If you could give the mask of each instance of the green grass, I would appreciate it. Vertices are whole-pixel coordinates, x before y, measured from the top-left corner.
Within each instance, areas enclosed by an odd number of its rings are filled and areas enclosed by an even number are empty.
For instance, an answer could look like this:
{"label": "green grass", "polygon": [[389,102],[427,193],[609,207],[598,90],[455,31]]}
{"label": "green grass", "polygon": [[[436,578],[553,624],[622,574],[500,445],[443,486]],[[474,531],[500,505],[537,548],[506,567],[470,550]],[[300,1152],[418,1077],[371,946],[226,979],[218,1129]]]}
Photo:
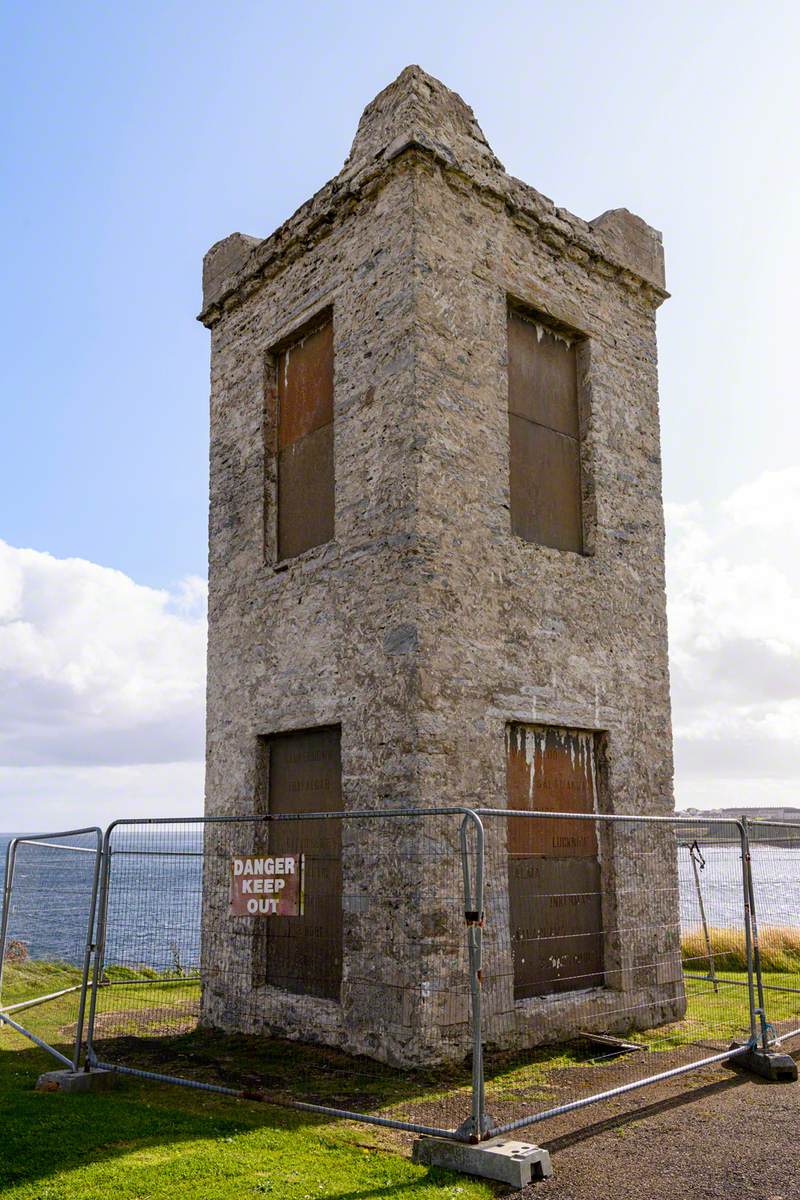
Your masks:
{"label": "green grass", "polygon": [[[6,1200],[210,1200],[268,1196],[288,1200],[324,1197],[334,1200],[486,1200],[495,1194],[489,1185],[446,1172],[415,1166],[381,1130],[323,1119],[283,1109],[174,1087],[126,1081],[111,1093],[78,1095],[44,1094],[32,1090],[38,1074],[56,1066],[54,1060],[6,1027],[0,1026],[0,1195]],[[3,1004],[71,985],[77,972],[60,965],[29,963],[6,965]],[[27,1011],[26,1021],[37,1034],[65,1050],[63,1030],[75,1017],[74,994]],[[104,991],[104,1007],[126,988]]]}
{"label": "green grass", "polygon": [[20,963],[5,962],[4,966],[3,979],[3,1006],[11,1005],[29,998],[54,992],[79,984],[81,980],[81,972],[76,968],[64,964],[26,960]]}
{"label": "green grass", "polygon": [[[112,1197],[116,1200],[216,1200],[267,1195],[295,1200],[329,1196],[333,1200],[427,1200],[452,1196],[465,1200],[487,1200],[496,1194],[488,1184],[415,1166],[405,1157],[410,1139],[375,1127],[330,1121],[284,1108],[126,1079],[114,1093],[98,1095],[39,1094],[32,1091],[36,1076],[56,1064],[14,1032],[0,1025],[0,1195],[6,1200],[83,1200]],[[198,985],[192,976],[178,982],[104,988],[99,999],[110,1057],[200,1081],[245,1085],[255,1075],[270,1091],[337,1105],[349,1096],[360,1110],[446,1124],[469,1111],[469,1067],[400,1073],[320,1047],[195,1030],[193,1019],[175,1022],[175,1032],[163,1037],[164,1013],[197,1003]],[[747,993],[744,972],[718,967],[719,992],[705,979],[686,978],[687,1014],[681,1021],[656,1029],[628,1034],[643,1050],[623,1060],[598,1057],[597,1047],[578,1038],[566,1045],[487,1057],[487,1104],[496,1117],[506,1119],[556,1104],[575,1092],[604,1087],[604,1072],[622,1061],[633,1077],[659,1071],[682,1046],[709,1046],[708,1053],[747,1030]],[[4,1004],[74,985],[79,972],[62,964],[6,963]],[[23,1013],[20,1019],[41,1036],[65,1050],[78,999],[75,993]],[[769,1017],[776,1022],[799,1015],[800,995],[768,990]],[[766,974],[767,984],[800,987],[797,969]],[[700,974],[707,968],[692,952],[690,966]],[[113,968],[109,976],[122,982],[132,975]]]}
{"label": "green grass", "polygon": [[[702,1057],[702,1047],[709,1056],[735,1039],[745,1039],[749,1031],[749,1009],[746,971],[725,969],[717,965],[717,991],[707,977],[685,979],[686,1013],[682,1020],[645,1031],[629,1030],[625,1036],[628,1041],[639,1044],[649,1055],[666,1055],[683,1047],[698,1047],[697,1057]],[[564,1098],[557,1094],[564,1078],[561,1073],[572,1068],[593,1067],[600,1071],[624,1060],[611,1056],[588,1041],[577,1038],[567,1044],[555,1047],[542,1047],[520,1054],[488,1054],[486,1091],[488,1108],[498,1102],[536,1101],[532,1108],[544,1109]],[[770,1022],[774,1024],[787,1021],[800,1025],[800,994],[776,990],[783,987],[800,989],[800,967],[799,963],[792,971],[764,971],[766,1007]],[[631,1078],[657,1072],[666,1064],[636,1056],[625,1060],[630,1063]],[[692,952],[688,966],[693,973],[704,977],[708,964],[696,960]],[[776,954],[772,962],[784,961]]]}

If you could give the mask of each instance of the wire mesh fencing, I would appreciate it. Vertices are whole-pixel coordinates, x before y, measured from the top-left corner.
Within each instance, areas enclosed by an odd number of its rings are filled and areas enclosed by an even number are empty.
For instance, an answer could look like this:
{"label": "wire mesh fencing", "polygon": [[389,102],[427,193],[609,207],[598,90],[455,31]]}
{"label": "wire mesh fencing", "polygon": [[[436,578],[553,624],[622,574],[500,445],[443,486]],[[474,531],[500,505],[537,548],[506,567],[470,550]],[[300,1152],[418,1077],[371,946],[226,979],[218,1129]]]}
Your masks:
{"label": "wire mesh fencing", "polygon": [[755,1034],[749,910],[742,825],[738,822],[481,810],[486,829],[486,915],[483,942],[484,977],[485,1109],[488,1124],[498,1134],[557,1117],[592,1103],[736,1057],[733,1041],[746,1045]]}
{"label": "wire mesh fencing", "polygon": [[756,922],[756,952],[758,971],[759,1005],[764,1009],[769,1026],[770,1040],[789,1050],[796,1049],[800,1029],[800,825],[758,820],[746,821],[750,852]]}
{"label": "wire mesh fencing", "polygon": [[409,1130],[459,1136],[472,1107],[472,927],[464,919],[480,857],[474,834],[465,834],[463,811],[401,811],[115,823],[107,833],[88,1059],[94,1065]]}
{"label": "wire mesh fencing", "polygon": [[640,1088],[733,1062],[749,1047],[786,1041],[800,1032],[800,925],[797,908],[800,826],[717,819],[462,809],[374,811],[114,822],[100,844],[100,830],[13,840],[8,849],[4,889],[0,1017],[68,1065],[78,1064],[86,1011],[86,1062],[92,1066],[415,1132],[472,1140],[552,1120]]}
{"label": "wire mesh fencing", "polygon": [[0,922],[0,1038],[11,1029],[43,1048],[63,1066],[77,1069],[81,1057],[83,1028],[93,936],[93,924],[101,858],[102,830],[92,829],[8,838],[5,846],[2,918]]}

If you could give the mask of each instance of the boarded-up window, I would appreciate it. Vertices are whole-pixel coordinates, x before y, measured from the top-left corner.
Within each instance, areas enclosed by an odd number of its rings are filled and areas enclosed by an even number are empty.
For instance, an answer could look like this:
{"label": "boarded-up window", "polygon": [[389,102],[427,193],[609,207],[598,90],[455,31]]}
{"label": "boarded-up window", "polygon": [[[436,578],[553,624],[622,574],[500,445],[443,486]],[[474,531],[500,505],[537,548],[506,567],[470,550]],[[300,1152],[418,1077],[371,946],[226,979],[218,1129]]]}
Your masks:
{"label": "boarded-up window", "polygon": [[[271,856],[300,851],[304,856],[304,914],[296,917],[271,917],[257,919],[256,980],[298,994],[339,1000],[342,976],[342,907],[341,820],[334,818],[268,823],[268,846],[263,847]],[[342,810],[340,735],[339,728],[322,728],[271,736],[261,740],[268,776],[267,810],[272,814],[294,814],[312,812],[336,812]]]}
{"label": "boarded-up window", "polygon": [[333,323],[328,318],[277,353],[278,436],[277,441],[278,514],[277,525],[278,559],[287,559],[332,539],[334,531],[333,388]]}
{"label": "boarded-up window", "polygon": [[[508,819],[508,857],[510,922],[515,1000],[600,986],[604,983],[601,876],[595,820],[512,817]],[[508,727],[507,783],[509,809],[538,812],[592,813],[596,810],[596,747],[593,733],[553,727],[515,724]]]}
{"label": "boarded-up window", "polygon": [[526,541],[565,550],[583,552],[579,415],[578,411],[576,342],[510,309],[508,317],[508,357],[511,530]]}

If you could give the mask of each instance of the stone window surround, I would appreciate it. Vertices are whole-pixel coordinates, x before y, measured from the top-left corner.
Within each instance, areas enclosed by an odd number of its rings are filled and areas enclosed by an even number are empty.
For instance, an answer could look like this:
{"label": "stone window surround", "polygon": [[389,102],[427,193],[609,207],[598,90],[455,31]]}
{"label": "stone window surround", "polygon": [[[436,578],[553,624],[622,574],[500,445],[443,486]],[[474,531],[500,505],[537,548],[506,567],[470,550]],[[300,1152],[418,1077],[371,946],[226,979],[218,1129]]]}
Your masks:
{"label": "stone window surround", "polygon": [[[494,709],[491,723],[498,743],[502,748],[504,764],[508,730],[511,725],[534,725],[576,729],[593,735],[595,743],[596,796],[598,813],[611,813],[615,809],[610,799],[607,766],[607,760],[611,729],[569,718],[566,714],[537,714],[535,710],[521,710],[508,708],[500,717]],[[338,999],[296,994],[261,980],[252,982],[253,991],[270,1001],[271,1020],[277,1027],[296,1018],[298,1002],[310,1021],[335,1029],[340,1027],[344,1016],[344,1007],[341,995]],[[607,964],[605,969],[606,981],[600,986],[513,1000],[513,1009],[524,1019],[537,1017],[545,1009],[557,1009],[594,996],[613,1003],[612,997],[621,990],[623,977],[613,955],[607,953],[604,957]],[[268,772],[263,759],[263,747],[266,740],[276,734],[294,732],[306,726],[293,724],[289,727],[259,734],[255,742],[255,751],[260,760],[261,788],[268,788]],[[603,868],[603,846],[601,838],[599,851],[604,893],[613,902],[615,878],[612,871],[609,880]],[[333,722],[322,721],[312,728],[338,727],[343,746],[347,732],[347,720],[340,718]],[[504,786],[498,807],[508,807],[508,797]],[[342,779],[344,812],[348,808]]]}
{"label": "stone window surround", "polygon": [[[335,537],[322,545],[311,547],[295,557],[281,560],[277,558],[277,363],[282,351],[316,326],[330,319],[334,327],[334,437],[335,441],[336,351],[335,296],[329,295],[281,329],[264,355],[263,443],[264,447],[263,495],[263,557],[265,565],[277,573],[286,571],[293,563],[327,559],[327,552],[337,542]],[[555,314],[541,295],[525,297],[506,290],[505,297],[507,311],[516,311],[527,319],[574,340],[576,345],[578,405],[581,463],[583,547],[578,557],[591,558],[595,554],[597,510],[591,439],[592,421],[592,367],[595,347],[591,333],[576,323],[575,314],[566,319]],[[575,552],[543,547],[510,534],[518,544],[535,552],[562,554]],[[508,343],[504,347],[504,377],[508,377]]]}

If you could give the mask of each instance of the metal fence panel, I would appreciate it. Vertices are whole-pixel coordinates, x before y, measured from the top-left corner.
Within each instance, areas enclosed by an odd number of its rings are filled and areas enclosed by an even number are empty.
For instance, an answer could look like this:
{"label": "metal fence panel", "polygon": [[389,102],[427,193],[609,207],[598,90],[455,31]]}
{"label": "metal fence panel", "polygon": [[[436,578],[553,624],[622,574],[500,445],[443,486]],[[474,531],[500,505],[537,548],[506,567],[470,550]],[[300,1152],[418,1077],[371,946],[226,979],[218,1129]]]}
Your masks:
{"label": "metal fence panel", "polygon": [[[102,831],[96,828],[10,838],[5,855],[2,918],[0,922],[0,1024],[27,1037],[65,1066],[77,1071],[80,1060],[101,856]],[[68,997],[69,1019],[63,1023],[64,1005],[59,1006],[59,1024],[55,1024],[49,1002]]]}
{"label": "metal fence panel", "polygon": [[487,907],[483,937],[483,1036],[485,1047],[485,1104],[488,1123],[498,1134],[556,1117],[590,1104],[736,1056],[733,1040],[751,1041],[755,1030],[744,834],[740,822],[478,809],[486,828]]}
{"label": "metal fence panel", "polygon": [[[464,915],[480,905],[480,826],[462,810],[274,815],[268,817],[119,822],[108,829],[89,1039],[91,1064],[418,1132],[467,1136],[473,1101],[473,1004],[477,1002],[476,918]],[[330,920],[331,907],[339,908],[342,920]]]}
{"label": "metal fence panel", "polygon": [[[102,841],[99,829],[12,839],[6,857],[0,949],[0,1022],[24,1034],[69,1067],[79,1065],[85,1007],[88,1001],[87,1061],[90,1065],[410,1131],[473,1140],[553,1119],[597,1102],[734,1059],[750,1046],[783,1043],[800,1034],[800,934],[797,906],[800,824],[595,814],[577,803],[569,813],[455,809],[273,814],[266,816],[114,822]],[[74,1021],[64,1019],[46,1001],[67,996],[74,1004]],[[88,988],[96,908],[98,947]]]}
{"label": "metal fence panel", "polygon": [[800,824],[757,820],[746,821],[749,843],[755,904],[759,998],[770,1027],[770,1040],[788,1049],[787,1043],[800,1036]]}
{"label": "metal fence panel", "polygon": [[92,1065],[405,1129],[468,1138],[520,1128],[653,1083],[734,1058],[761,1032],[754,974],[746,829],[737,821],[488,810],[386,810],[114,823],[106,834],[99,942],[90,1020],[89,1059]]}

